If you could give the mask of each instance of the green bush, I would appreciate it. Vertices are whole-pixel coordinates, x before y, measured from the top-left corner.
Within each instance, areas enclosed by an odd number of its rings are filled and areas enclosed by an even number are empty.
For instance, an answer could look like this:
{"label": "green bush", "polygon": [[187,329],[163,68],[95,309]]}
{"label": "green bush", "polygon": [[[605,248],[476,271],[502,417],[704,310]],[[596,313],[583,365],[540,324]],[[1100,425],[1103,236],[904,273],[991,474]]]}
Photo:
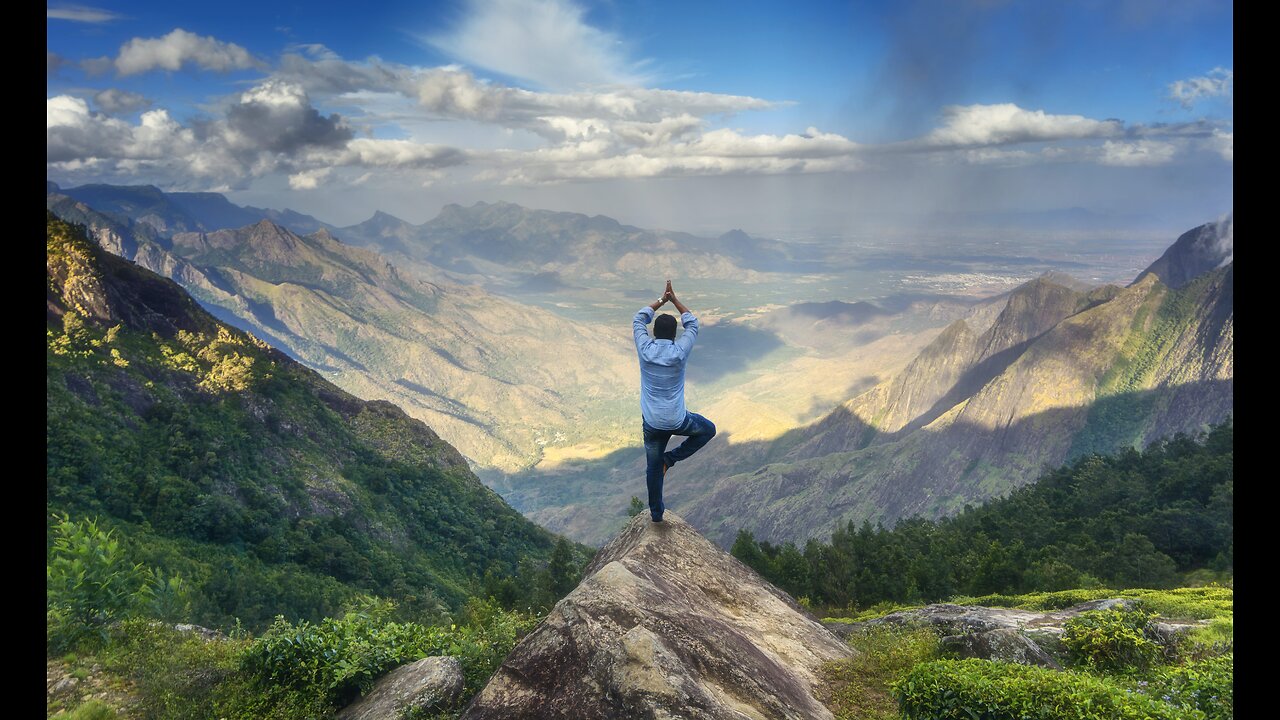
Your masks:
{"label": "green bush", "polygon": [[1029,593],[1020,595],[996,594],[977,596],[955,596],[949,601],[957,604],[1008,607],[1031,610],[1056,610],[1091,601],[1110,598],[1127,598],[1139,600],[1143,607],[1166,618],[1199,619],[1230,618],[1233,614],[1233,588],[1214,584],[1200,587],[1187,587],[1164,590],[1134,588],[1121,590],[1102,588]]}
{"label": "green bush", "polygon": [[1186,707],[1203,711],[1209,720],[1230,720],[1233,716],[1233,687],[1234,677],[1233,654],[1227,654],[1161,670],[1151,681],[1141,680],[1134,686],[1138,691]]}
{"label": "green bush", "polygon": [[468,625],[426,626],[411,622],[398,623],[391,620],[395,607],[390,601],[365,599],[339,619],[329,618],[315,624],[304,621],[295,625],[279,617],[267,632],[248,647],[241,660],[240,668],[260,689],[287,688],[311,694],[320,701],[340,708],[371,688],[377,677],[398,666],[427,656],[446,655],[456,657],[462,665],[465,679],[464,697],[468,698],[481,688],[517,641],[535,622],[531,616],[501,609],[496,603],[473,600],[467,607]]}
{"label": "green bush", "polygon": [[1205,720],[1206,714],[1199,709],[1180,706],[1117,684],[1103,677],[1069,671],[1061,672],[1032,666],[969,659],[933,661],[916,666],[906,678],[895,684],[904,717],[910,720],[1106,720]]}
{"label": "green bush", "polygon": [[1159,663],[1162,655],[1161,646],[1148,635],[1148,626],[1156,615],[1140,608],[1127,609],[1117,607],[1109,610],[1083,613],[1065,623],[1062,641],[1072,664],[1084,666],[1092,670],[1122,672],[1128,672],[1145,670]]}
{"label": "green bush", "polygon": [[56,517],[51,531],[53,538],[47,561],[47,639],[51,652],[73,648],[87,641],[102,642],[106,637],[106,628],[112,623],[148,610],[155,596],[154,575],[141,564],[130,564],[113,532],[100,529],[95,520],[85,519],[75,523],[64,515]]}

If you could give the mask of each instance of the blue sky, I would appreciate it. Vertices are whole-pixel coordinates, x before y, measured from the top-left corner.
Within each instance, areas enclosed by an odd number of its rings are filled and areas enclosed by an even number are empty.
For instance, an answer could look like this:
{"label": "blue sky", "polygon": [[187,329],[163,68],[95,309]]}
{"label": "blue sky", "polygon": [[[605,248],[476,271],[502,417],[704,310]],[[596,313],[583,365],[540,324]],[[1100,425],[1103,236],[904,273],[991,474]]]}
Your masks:
{"label": "blue sky", "polygon": [[1144,214],[1177,224],[1230,211],[1233,194],[1233,4],[1191,1],[788,3],[575,2],[568,0],[492,0],[488,2],[330,4],[257,2],[48,4],[47,176],[60,183],[152,183],[168,190],[222,190],[237,202],[299,209],[338,224],[356,222],[380,208],[420,223],[448,202],[506,199],[544,207],[613,214],[635,224],[691,227],[719,223],[776,228],[818,217],[837,226],[869,212],[996,211],[1086,207],[1098,212]]}

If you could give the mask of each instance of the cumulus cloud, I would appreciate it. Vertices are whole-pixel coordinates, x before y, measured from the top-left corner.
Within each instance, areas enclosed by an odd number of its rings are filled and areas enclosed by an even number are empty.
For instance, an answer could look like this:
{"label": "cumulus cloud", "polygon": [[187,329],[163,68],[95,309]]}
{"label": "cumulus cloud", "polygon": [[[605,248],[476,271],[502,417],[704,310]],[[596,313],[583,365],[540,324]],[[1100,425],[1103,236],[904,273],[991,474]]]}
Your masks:
{"label": "cumulus cloud", "polygon": [[145,111],[136,124],[90,109],[86,100],[65,94],[47,99],[47,162],[51,168],[66,172],[92,172],[101,175],[169,175],[185,185],[198,181],[240,187],[251,179],[273,173],[286,173],[294,189],[313,189],[329,179],[333,168],[346,167],[422,169],[464,164],[468,155],[454,148],[401,141],[357,138],[340,115],[319,113],[301,87],[279,80],[268,80],[240,94],[219,117],[199,119],[183,126],[162,109]]}
{"label": "cumulus cloud", "polygon": [[1196,103],[1204,99],[1221,97],[1229,100],[1233,99],[1233,69],[1218,67],[1212,70],[1204,76],[1175,81],[1168,86],[1168,97],[1188,109],[1192,108]]}
{"label": "cumulus cloud", "polygon": [[163,109],[143,113],[137,126],[90,110],[84,99],[64,95],[47,99],[47,162],[74,166],[95,165],[107,160],[120,161],[123,166],[135,167],[139,161],[157,160],[190,154],[195,148],[195,135],[190,129],[182,128]]}
{"label": "cumulus cloud", "polygon": [[1114,137],[1123,134],[1123,123],[1115,119],[1097,120],[1078,115],[1062,115],[1048,114],[1041,110],[1027,110],[1011,103],[989,105],[949,106],[943,109],[944,124],[924,137],[916,143],[928,147],[967,147],[1055,141],[1069,139]]}
{"label": "cumulus cloud", "polygon": [[47,19],[54,19],[95,24],[108,22],[124,17],[118,13],[98,8],[81,5],[56,5],[47,7],[46,14]]}
{"label": "cumulus cloud", "polygon": [[588,86],[641,84],[646,79],[635,64],[628,61],[618,37],[586,23],[584,8],[569,0],[470,0],[463,17],[449,33],[426,38],[427,42],[466,64],[532,82],[544,88],[561,89]]}
{"label": "cumulus cloud", "polygon": [[332,168],[325,167],[301,172],[289,176],[288,181],[290,188],[296,190],[308,190],[315,189],[327,179],[332,172]]}
{"label": "cumulus cloud", "polygon": [[115,88],[111,88],[99,92],[94,95],[94,103],[101,110],[109,114],[127,114],[150,106],[153,101],[140,94]]}
{"label": "cumulus cloud", "polygon": [[306,93],[300,86],[277,80],[269,80],[241,94],[240,102],[231,106],[226,112],[224,137],[230,146],[290,154],[304,147],[343,147],[355,134],[336,113],[325,117],[312,106]]}
{"label": "cumulus cloud", "polygon": [[263,63],[255,58],[244,48],[233,43],[224,42],[210,36],[200,36],[179,28],[160,38],[134,38],[123,45],[113,63],[118,74],[122,76],[137,74],[157,69],[176,71],[188,64],[204,69],[222,72],[259,67],[263,67]]}

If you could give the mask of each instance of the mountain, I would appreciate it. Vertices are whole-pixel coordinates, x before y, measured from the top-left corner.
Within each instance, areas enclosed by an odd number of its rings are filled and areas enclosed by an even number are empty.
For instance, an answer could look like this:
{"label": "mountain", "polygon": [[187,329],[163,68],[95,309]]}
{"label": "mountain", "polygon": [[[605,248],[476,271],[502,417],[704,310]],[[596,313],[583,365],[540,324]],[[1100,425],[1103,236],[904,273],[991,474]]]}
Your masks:
{"label": "mountain", "polygon": [[[120,222],[68,197],[49,195],[49,208],[65,218],[87,224],[94,239],[102,246],[178,282],[220,319],[251,331],[325,375],[354,395],[390,400],[428,423],[478,465],[512,469],[535,463],[544,447],[562,437],[601,442],[616,441],[632,406],[611,381],[628,367],[626,327],[598,328],[583,322],[571,323],[542,309],[521,306],[474,287],[453,284],[431,267],[404,272],[373,251],[344,244],[325,229],[303,237],[266,219],[242,228],[162,236],[148,224]],[[601,343],[601,334],[617,336]]]}
{"label": "mountain", "polygon": [[[461,605],[479,586],[486,572],[515,576],[522,561],[548,559],[555,538],[521,516],[477,479],[462,456],[427,426],[388,402],[360,400],[250,335],[215,319],[174,282],[96,247],[80,229],[49,214],[47,221],[47,512],[96,517],[118,530],[138,560],[182,574],[194,590],[194,621],[226,626],[238,618],[259,627],[278,613],[315,619],[334,613],[358,592],[391,597],[422,613]],[[265,225],[257,230],[265,242],[297,242],[289,231]],[[212,252],[226,252],[234,234],[207,241]]]}
{"label": "mountain", "polygon": [[[1178,432],[1196,432],[1233,414],[1233,262],[1215,268],[1206,261],[1199,266],[1212,268],[1175,289],[1163,284],[1156,272],[1148,272],[1127,288],[1105,287],[1086,292],[1065,285],[1050,275],[1015,289],[990,327],[977,328],[962,320],[953,323],[895,377],[854,398],[814,425],[794,431],[763,452],[772,463],[751,472],[722,476],[709,491],[690,492],[683,508],[690,521],[724,544],[742,527],[771,542],[826,536],[850,520],[893,523],[904,517],[948,515],[1032,481],[1045,465],[1056,466],[1085,454],[1145,445]],[[1204,246],[1202,228],[1179,239],[1184,248]],[[1190,267],[1173,250],[1167,267]],[[696,456],[689,463],[691,472],[707,472]]]}
{"label": "mountain", "polygon": [[287,209],[282,211],[234,205],[220,193],[164,192],[153,186],[86,185],[72,188],[60,188],[55,184],[47,183],[47,194],[57,193],[77,200],[125,224],[134,223],[146,225],[162,234],[196,231],[208,231],[246,226],[266,218],[300,233],[308,233],[323,229],[334,230],[335,228],[312,217]]}
{"label": "mountain", "polygon": [[584,580],[515,648],[461,717],[465,720],[496,720],[500,718],[695,718],[732,720],[742,718],[817,719],[833,717],[819,696],[829,692],[822,672],[825,663],[851,658],[856,653],[812,618],[792,599],[697,533],[689,524],[668,511],[664,523],[653,523],[642,513],[600,551],[584,573]]}
{"label": "mountain", "polygon": [[464,274],[514,272],[528,273],[554,271],[569,278],[614,277],[755,277],[752,272],[788,269],[792,263],[787,244],[752,238],[741,231],[733,231],[718,238],[701,238],[686,233],[646,230],[622,224],[606,216],[528,209],[509,202],[477,203],[470,207],[446,205],[435,219],[416,227],[383,213],[341,232],[350,242]]}
{"label": "mountain", "polygon": [[1175,289],[1181,288],[1199,276],[1233,261],[1233,213],[1229,213],[1217,222],[1204,224],[1185,233],[1138,277],[1136,281],[1140,281],[1148,275],[1154,275],[1164,284]]}

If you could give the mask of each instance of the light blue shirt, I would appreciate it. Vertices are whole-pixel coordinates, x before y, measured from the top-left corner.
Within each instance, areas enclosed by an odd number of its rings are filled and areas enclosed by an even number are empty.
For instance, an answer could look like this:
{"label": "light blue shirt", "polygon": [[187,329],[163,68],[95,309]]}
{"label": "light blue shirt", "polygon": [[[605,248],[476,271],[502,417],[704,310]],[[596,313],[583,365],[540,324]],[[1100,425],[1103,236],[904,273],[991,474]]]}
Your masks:
{"label": "light blue shirt", "polygon": [[640,363],[641,379],[640,399],[643,419],[653,428],[665,430],[677,429],[683,425],[687,413],[684,396],[685,366],[699,330],[698,320],[692,313],[684,312],[680,318],[685,331],[676,341],[652,338],[646,328],[653,318],[656,311],[646,306],[639,310],[633,318],[633,330]]}

